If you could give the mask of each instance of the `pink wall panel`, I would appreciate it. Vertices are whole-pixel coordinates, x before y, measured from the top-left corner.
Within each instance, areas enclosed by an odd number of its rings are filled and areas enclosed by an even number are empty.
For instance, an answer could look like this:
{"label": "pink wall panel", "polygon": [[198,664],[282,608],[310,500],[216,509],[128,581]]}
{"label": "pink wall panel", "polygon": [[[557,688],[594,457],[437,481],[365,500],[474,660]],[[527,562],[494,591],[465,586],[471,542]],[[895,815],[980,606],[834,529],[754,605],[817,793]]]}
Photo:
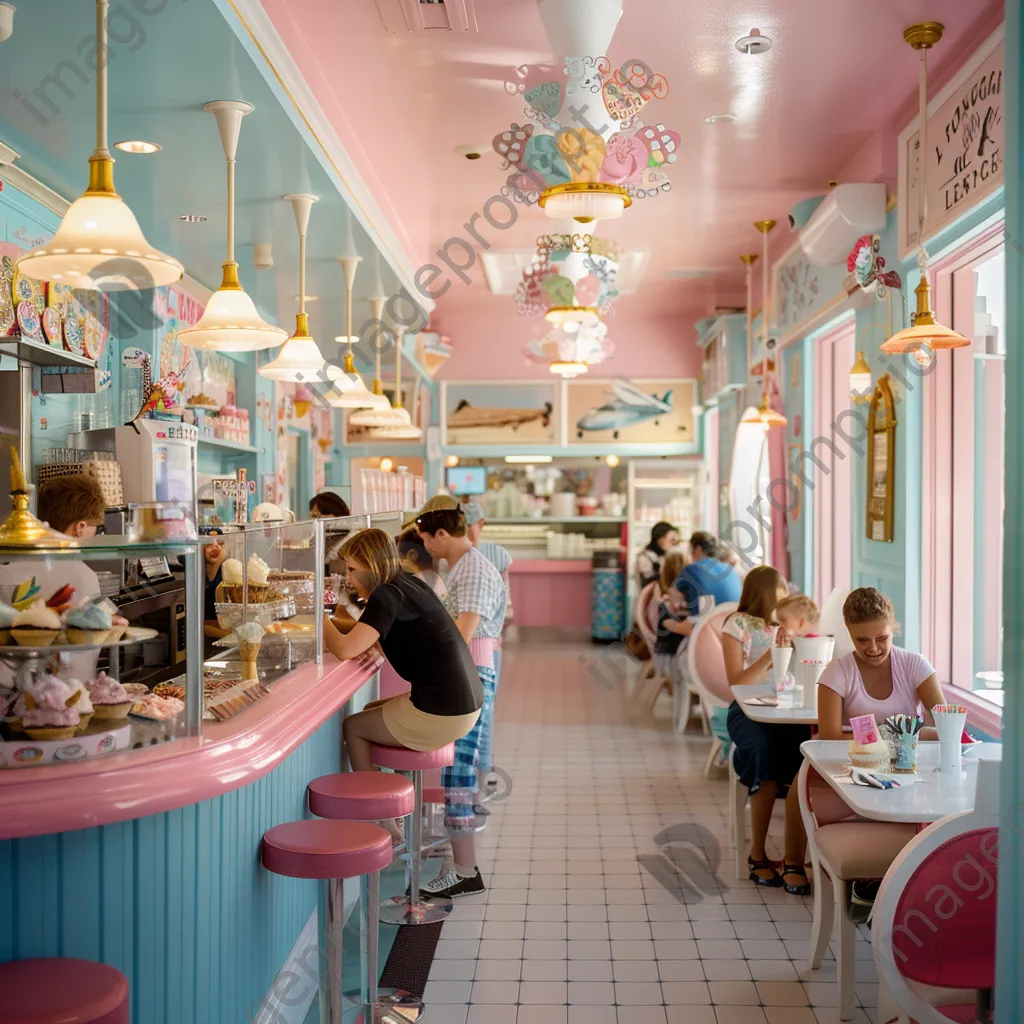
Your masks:
{"label": "pink wall panel", "polygon": [[590,604],[591,576],[589,571],[578,573],[511,573],[510,580],[516,626],[590,627],[591,622]]}

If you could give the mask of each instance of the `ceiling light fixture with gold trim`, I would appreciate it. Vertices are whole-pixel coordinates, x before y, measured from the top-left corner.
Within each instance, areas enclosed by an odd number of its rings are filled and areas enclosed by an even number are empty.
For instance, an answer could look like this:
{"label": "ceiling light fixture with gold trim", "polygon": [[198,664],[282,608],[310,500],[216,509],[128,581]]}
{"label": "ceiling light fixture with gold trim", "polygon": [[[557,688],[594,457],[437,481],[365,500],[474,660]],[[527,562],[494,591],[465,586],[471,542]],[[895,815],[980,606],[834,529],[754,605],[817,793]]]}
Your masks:
{"label": "ceiling light fixture with gold trim", "polygon": [[932,352],[971,346],[971,340],[937,322],[931,308],[930,289],[927,272],[928,257],[924,242],[927,216],[927,165],[928,157],[927,134],[927,52],[943,38],[944,26],[937,22],[925,22],[910,26],[903,31],[904,40],[919,54],[919,123],[918,146],[919,159],[918,174],[919,217],[917,261],[921,280],[915,289],[917,308],[912,318],[912,326],[896,333],[879,347],[885,354],[899,354],[910,353],[921,366],[926,367],[931,364]]}
{"label": "ceiling light fixture with gold trim", "polygon": [[222,282],[208,302],[202,316],[198,322],[179,331],[178,336],[183,343],[197,350],[238,353],[264,350],[281,345],[287,338],[287,331],[264,321],[257,311],[253,301],[240,284],[237,263],[234,257],[235,229],[235,171],[237,150],[242,118],[253,111],[253,105],[243,101],[222,100],[206,103],[203,109],[215,116],[227,164],[227,257],[222,266]]}
{"label": "ceiling light fixture with gold trim", "polygon": [[267,379],[297,383],[322,384],[327,375],[325,361],[308,329],[308,316],[305,309],[306,281],[306,240],[311,208],[319,198],[311,194],[289,194],[283,198],[291,203],[299,236],[299,308],[296,318],[296,328],[294,334],[285,342],[280,351],[271,362],[259,368],[258,374]]}
{"label": "ceiling light fixture with gold trim", "polygon": [[182,263],[149,245],[131,209],[114,189],[114,160],[108,148],[108,0],[95,0],[96,39],[96,145],[89,162],[89,182],[86,192],[67,209],[54,236],[48,243],[25,254],[17,262],[19,273],[35,280],[54,281],[77,288],[108,292],[146,289],[173,284],[183,276]]}
{"label": "ceiling light fixture with gold trim", "polygon": [[370,432],[372,437],[376,439],[419,441],[423,440],[423,429],[413,423],[409,411],[404,408],[402,402],[401,369],[403,328],[399,327],[396,331],[395,344],[396,361],[395,376],[395,399],[392,411],[401,422],[373,428]]}
{"label": "ceiling light fixture with gold trim", "polygon": [[[367,300],[371,308],[372,317],[377,331],[373,347],[375,352],[375,377],[373,383],[372,396],[376,404],[369,408],[363,408],[349,414],[348,423],[353,426],[370,428],[407,425],[410,421],[407,413],[403,415],[393,408],[390,402],[384,394],[381,376],[381,342],[384,337],[382,321],[386,299],[378,295]],[[378,271],[377,278],[378,290],[383,291]],[[396,337],[393,342],[398,348],[402,338]],[[395,334],[405,333],[403,328]]]}

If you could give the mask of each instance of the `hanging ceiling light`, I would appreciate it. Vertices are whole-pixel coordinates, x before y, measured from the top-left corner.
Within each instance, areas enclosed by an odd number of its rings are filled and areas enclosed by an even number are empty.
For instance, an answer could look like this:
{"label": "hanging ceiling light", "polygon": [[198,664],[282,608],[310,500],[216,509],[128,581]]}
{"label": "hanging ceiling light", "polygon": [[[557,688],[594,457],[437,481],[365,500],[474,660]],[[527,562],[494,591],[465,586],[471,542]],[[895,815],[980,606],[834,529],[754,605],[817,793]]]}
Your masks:
{"label": "hanging ceiling light", "polygon": [[574,376],[587,372],[589,367],[612,359],[615,345],[606,339],[608,325],[601,321],[591,326],[570,324],[550,328],[543,337],[533,339],[523,352],[531,363],[548,364],[550,372],[564,376]]}
{"label": "hanging ceiling light", "polygon": [[401,339],[404,332],[404,328],[398,328],[396,332],[395,346],[396,358],[395,401],[392,411],[395,415],[401,418],[404,422],[377,427],[371,431],[372,437],[381,439],[418,441],[423,439],[423,430],[412,422],[410,414],[402,405],[401,370]]}
{"label": "hanging ceiling light", "polygon": [[549,371],[553,374],[559,375],[566,379],[571,379],[588,372],[589,368],[586,363],[578,361],[556,361],[549,364]]}
{"label": "hanging ceiling light", "polygon": [[[526,100],[526,124],[515,123],[493,139],[492,147],[503,160],[501,170],[512,170],[501,193],[527,205],[538,204],[551,220],[571,218],[581,224],[620,217],[633,200],[654,197],[671,189],[664,170],[677,161],[681,135],[660,123],[644,127],[638,115],[653,99],[664,99],[670,91],[667,80],[636,60],[615,71],[604,56],[565,56],[554,65],[517,67],[514,80],[505,82],[506,93]],[[581,128],[580,105],[587,114]]]}
{"label": "hanging ceiling light", "polygon": [[[384,394],[381,376],[381,350],[380,341],[382,334],[379,330],[375,340],[375,378],[373,384],[372,396],[376,401],[376,405],[370,408],[364,408],[349,415],[348,422],[353,426],[373,428],[389,426],[408,426],[411,421],[404,409],[400,411],[392,406]],[[368,299],[375,324],[381,324],[385,302],[384,297],[376,296]],[[394,344],[400,347],[400,334],[404,334],[404,328],[400,328],[396,333]],[[376,281],[379,285],[379,271]]]}
{"label": "hanging ceiling light", "polygon": [[748,368],[752,368],[754,363],[753,348],[753,267],[759,255],[755,253],[741,255],[739,258],[745,266],[746,300],[746,318],[747,362]]}
{"label": "hanging ceiling light", "polygon": [[287,339],[287,331],[266,322],[259,316],[253,301],[241,286],[238,277],[238,265],[234,257],[235,225],[235,166],[241,120],[255,108],[247,102],[223,100],[206,103],[203,108],[216,118],[227,163],[227,258],[222,265],[222,282],[207,304],[203,315],[197,323],[179,331],[178,336],[183,343],[195,349],[225,352],[245,352],[262,350],[281,345]]}
{"label": "hanging ceiling light", "polygon": [[856,404],[864,404],[870,401],[873,389],[871,368],[866,361],[864,351],[858,351],[855,363],[851,368],[849,377],[851,401]]}
{"label": "hanging ceiling light", "polygon": [[306,238],[311,208],[318,197],[311,194],[289,194],[284,197],[292,206],[299,235],[299,310],[296,317],[296,328],[294,333],[284,344],[277,356],[269,363],[259,368],[259,375],[267,379],[298,383],[322,380],[326,375],[325,370],[326,364],[315,341],[308,332],[308,317],[305,310],[306,282]]}
{"label": "hanging ceiling light", "polygon": [[919,127],[918,142],[919,164],[918,173],[919,217],[917,261],[920,273],[920,281],[916,289],[917,307],[911,327],[898,332],[880,346],[881,351],[888,354],[911,353],[919,364],[925,367],[930,366],[933,351],[971,346],[969,339],[937,322],[931,309],[930,288],[927,273],[928,256],[924,244],[927,210],[927,52],[943,38],[944,26],[936,22],[927,22],[909,26],[903,33],[905,41],[919,54]]}
{"label": "hanging ceiling light", "polygon": [[108,0],[96,0],[96,147],[90,159],[89,182],[86,192],[68,208],[51,242],[22,256],[17,263],[19,273],[32,279],[59,282],[76,288],[106,291],[139,290],[172,284],[181,278],[183,271],[181,263],[151,246],[146,240],[134,215],[115,190],[113,175],[114,162],[107,145],[107,92],[109,59],[107,22]]}
{"label": "hanging ceiling light", "polygon": [[352,351],[353,342],[359,339],[352,334],[352,291],[357,270],[361,258],[356,251],[352,233],[351,216],[349,212],[346,255],[339,257],[345,283],[346,299],[346,335],[334,338],[336,342],[347,345],[343,361],[344,376],[335,377],[334,390],[327,395],[327,401],[333,408],[365,409],[376,408],[379,404],[378,398],[367,389],[362,377],[356,372]]}
{"label": "hanging ceiling light", "polygon": [[[768,235],[776,225],[776,221],[768,219],[755,222],[754,226],[762,236],[762,269],[761,354],[764,369],[761,401],[758,408],[749,412],[742,418],[741,423],[759,423],[766,430],[786,427],[788,421],[784,415],[771,407],[770,392],[773,379],[773,366],[777,364],[769,361],[769,351],[774,342],[769,343],[770,297],[768,243]],[[752,293],[748,291],[748,328],[752,333],[752,321],[750,303]],[[748,266],[748,271],[752,272],[753,259],[748,264],[746,258],[741,257]]]}

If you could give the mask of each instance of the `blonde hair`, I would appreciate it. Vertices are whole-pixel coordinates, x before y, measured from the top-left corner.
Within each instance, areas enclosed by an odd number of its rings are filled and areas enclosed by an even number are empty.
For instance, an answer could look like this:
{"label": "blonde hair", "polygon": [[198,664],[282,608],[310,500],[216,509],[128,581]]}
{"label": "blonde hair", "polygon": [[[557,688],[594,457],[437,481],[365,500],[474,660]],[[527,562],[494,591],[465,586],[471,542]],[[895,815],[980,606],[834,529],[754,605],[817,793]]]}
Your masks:
{"label": "blonde hair", "polygon": [[777,569],[768,565],[759,565],[750,570],[745,579],[737,611],[765,620],[769,623],[779,601],[778,592],[786,588],[785,579]]}
{"label": "blonde hair", "polygon": [[803,618],[811,624],[818,624],[820,617],[820,611],[815,601],[807,595],[797,594],[786,598],[775,606],[776,617],[785,610]]}
{"label": "blonde hair", "polygon": [[846,625],[851,626],[884,619],[892,623],[895,631],[898,627],[895,621],[894,607],[889,599],[875,588],[867,587],[853,590],[847,597],[843,606],[843,614]]}
{"label": "blonde hair", "polygon": [[382,529],[370,528],[353,533],[345,540],[339,551],[339,556],[347,560],[357,560],[367,567],[365,577],[367,591],[371,592],[383,584],[391,582],[402,573],[401,559],[397,548],[391,537]]}
{"label": "blonde hair", "polygon": [[662,594],[668,593],[683,569],[688,563],[685,554],[678,550],[672,550],[664,556],[659,574],[659,586]]}

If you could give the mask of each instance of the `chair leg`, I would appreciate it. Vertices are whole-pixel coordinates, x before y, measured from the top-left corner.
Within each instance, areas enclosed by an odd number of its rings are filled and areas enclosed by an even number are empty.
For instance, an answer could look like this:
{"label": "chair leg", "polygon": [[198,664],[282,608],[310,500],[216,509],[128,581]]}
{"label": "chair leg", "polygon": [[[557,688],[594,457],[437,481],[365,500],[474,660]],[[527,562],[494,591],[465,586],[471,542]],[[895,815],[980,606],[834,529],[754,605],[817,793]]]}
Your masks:
{"label": "chair leg", "polygon": [[674,726],[675,734],[682,735],[688,723],[690,704],[689,691],[676,679],[673,684]]}
{"label": "chair leg", "polygon": [[[705,780],[709,779],[712,770],[723,747],[723,743],[718,737],[714,737],[708,757],[703,770],[703,777]],[[730,821],[732,811],[730,809]]]}
{"label": "chair leg", "polygon": [[745,789],[741,784],[738,777],[730,764],[730,800],[732,820],[732,834],[735,851],[735,869],[737,879],[746,879],[749,873],[747,865],[746,809],[747,793]]}
{"label": "chair leg", "polygon": [[839,1004],[839,1019],[845,1021],[852,1020],[854,1016],[855,970],[855,952],[856,932],[855,927],[846,911],[845,880],[833,878],[834,909],[838,918],[836,959],[837,963],[837,984]]}
{"label": "chair leg", "polygon": [[697,705],[698,715],[700,722],[702,731],[705,736],[711,736],[712,734],[709,717],[703,702],[700,697],[696,692],[691,692],[692,701]]}
{"label": "chair leg", "polygon": [[[834,893],[831,886],[826,889],[826,880],[831,881],[821,868],[816,856],[812,854],[813,920],[809,948],[809,966],[811,970],[818,970],[832,935],[836,905]],[[841,914],[844,908],[840,908]]]}

